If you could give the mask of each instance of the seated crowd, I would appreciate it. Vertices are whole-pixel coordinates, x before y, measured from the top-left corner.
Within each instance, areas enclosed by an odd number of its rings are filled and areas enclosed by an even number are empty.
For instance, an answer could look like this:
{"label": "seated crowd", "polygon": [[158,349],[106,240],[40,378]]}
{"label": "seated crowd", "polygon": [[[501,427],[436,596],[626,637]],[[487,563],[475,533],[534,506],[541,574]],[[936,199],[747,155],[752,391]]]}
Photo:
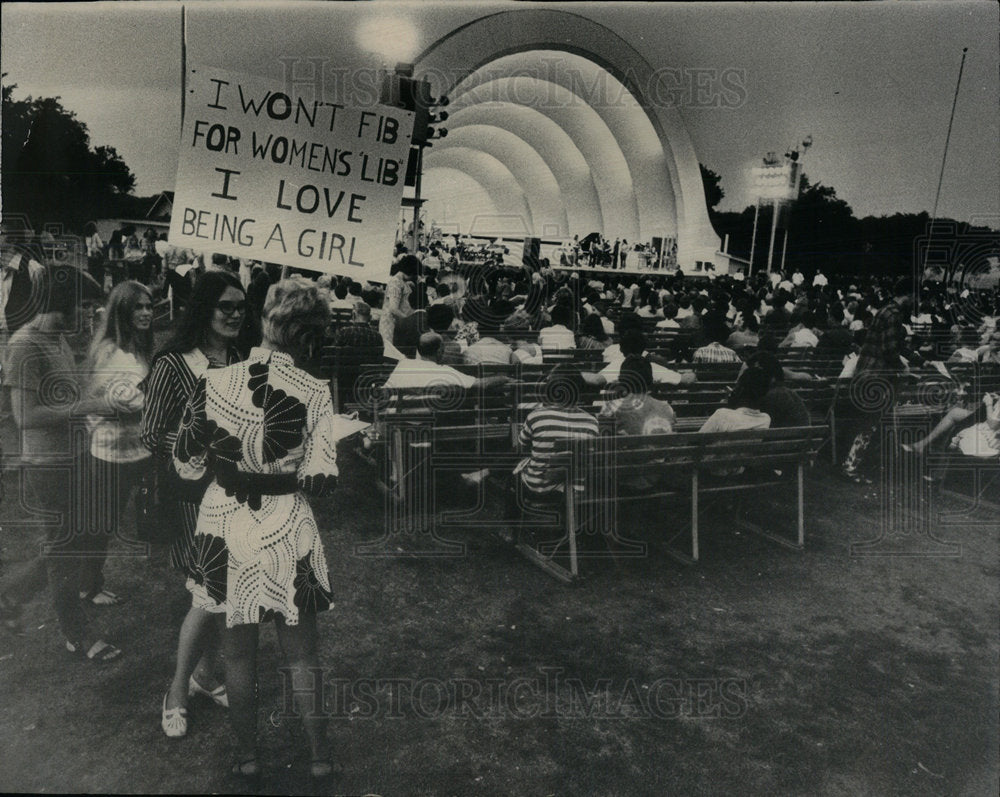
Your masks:
{"label": "seated crowd", "polygon": [[[932,282],[917,286],[906,280],[828,278],[820,273],[810,284],[798,274],[720,277],[710,282],[673,275],[585,277],[552,270],[509,269],[479,265],[469,268],[435,258],[438,269],[427,268],[419,256],[402,255],[395,263],[378,324],[385,342],[384,357],[400,361],[385,387],[416,387],[442,378],[464,388],[483,387],[465,370],[478,365],[511,366],[507,379],[517,379],[517,366],[558,366],[562,380],[579,381],[584,392],[625,383],[633,385],[627,404],[640,416],[660,404],[652,430],[672,429],[671,389],[694,385],[703,369],[735,368],[741,374],[726,403],[701,427],[708,431],[809,425],[811,412],[794,386],[840,376],[846,379],[888,374],[894,386],[902,376],[926,374],[926,362],[994,364],[998,362],[997,291],[970,292]],[[849,407],[845,425],[851,445],[841,473],[858,482],[861,464],[875,462],[869,451],[871,413]],[[622,400],[589,401],[578,401],[572,410],[597,417]],[[645,424],[634,420],[618,427],[633,434]],[[912,295],[919,296],[920,314],[912,308]]]}
{"label": "seated crowd", "polygon": [[[562,362],[579,372],[581,383],[592,389],[631,381],[636,386],[635,407],[663,403],[670,414],[670,389],[693,385],[705,368],[760,371],[766,388],[757,406],[727,407],[709,428],[734,428],[757,412],[776,425],[808,424],[810,413],[793,386],[828,377],[858,378],[871,371],[901,373],[929,362],[1000,364],[997,291],[974,292],[939,283],[895,285],[890,278],[830,278],[818,271],[810,282],[800,272],[722,276],[709,280],[685,277],[682,273],[645,275],[568,273],[546,267],[513,269],[487,257],[469,261],[463,246],[430,245],[411,255],[399,246],[386,286],[216,255],[203,256],[150,241],[146,254],[153,260],[148,278],[155,297],[166,291],[181,309],[199,275],[216,271],[234,275],[246,293],[249,321],[260,318],[269,287],[291,272],[311,277],[328,292],[333,320],[325,345],[330,349],[354,354],[354,369],[344,365],[346,381],[356,379],[358,359],[398,362],[384,386],[411,389],[444,380],[466,389],[499,385],[499,377],[476,378],[462,371],[474,366],[541,366]],[[868,417],[861,416],[844,472],[854,479],[865,453]],[[342,397],[349,401],[351,385],[342,386]]]}

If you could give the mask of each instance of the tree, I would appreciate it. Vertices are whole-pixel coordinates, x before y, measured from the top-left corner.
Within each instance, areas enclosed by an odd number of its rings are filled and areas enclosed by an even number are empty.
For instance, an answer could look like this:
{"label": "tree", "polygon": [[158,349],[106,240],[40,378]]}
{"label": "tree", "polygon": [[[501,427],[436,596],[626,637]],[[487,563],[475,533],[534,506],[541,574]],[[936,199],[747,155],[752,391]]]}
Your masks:
{"label": "tree", "polygon": [[[800,195],[780,211],[772,268],[780,264],[784,230],[788,230],[785,268],[799,268],[808,274],[820,267],[828,274],[865,274],[898,275],[910,274],[923,267],[932,239],[934,259],[944,261],[946,276],[965,270],[980,272],[987,270],[989,259],[1000,254],[1000,235],[994,230],[944,218],[932,221],[926,212],[857,219],[848,203],[837,196],[835,188],[818,183],[813,185],[803,173]],[[719,237],[729,236],[729,253],[745,260],[750,259],[756,206],[750,205],[740,212],[721,212],[709,207],[710,219]],[[772,207],[770,200],[761,200],[754,259],[754,271],[765,268],[770,237]],[[719,176],[701,166],[707,201],[712,188],[718,186]]]}
{"label": "tree", "polygon": [[860,226],[849,204],[844,200],[837,197],[835,189],[821,183],[811,184],[807,176],[803,173],[800,196],[790,204],[787,223],[789,231],[786,265],[810,270],[821,268],[829,272],[855,272],[861,269]]}
{"label": "tree", "polygon": [[721,176],[702,164],[699,164],[705,195],[706,205],[710,213],[714,210],[724,197],[725,193],[721,186]]}
{"label": "tree", "polygon": [[127,195],[135,186],[135,177],[113,147],[105,146],[92,147],[87,126],[62,105],[58,97],[13,99],[15,84],[2,86],[2,194],[6,212],[26,215],[37,230],[55,222],[78,231],[86,221],[111,214],[123,195]]}

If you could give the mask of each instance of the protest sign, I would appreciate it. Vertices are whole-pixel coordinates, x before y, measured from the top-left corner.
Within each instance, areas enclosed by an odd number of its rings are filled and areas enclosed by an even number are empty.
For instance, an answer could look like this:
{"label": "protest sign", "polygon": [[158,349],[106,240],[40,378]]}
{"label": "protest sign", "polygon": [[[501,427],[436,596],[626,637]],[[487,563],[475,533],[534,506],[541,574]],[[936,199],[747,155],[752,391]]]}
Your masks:
{"label": "protest sign", "polygon": [[349,107],[333,102],[302,99],[288,93],[276,82],[208,67],[189,69],[186,106],[169,239],[176,246],[383,282],[387,280],[399,216],[414,113],[374,103],[365,107]]}

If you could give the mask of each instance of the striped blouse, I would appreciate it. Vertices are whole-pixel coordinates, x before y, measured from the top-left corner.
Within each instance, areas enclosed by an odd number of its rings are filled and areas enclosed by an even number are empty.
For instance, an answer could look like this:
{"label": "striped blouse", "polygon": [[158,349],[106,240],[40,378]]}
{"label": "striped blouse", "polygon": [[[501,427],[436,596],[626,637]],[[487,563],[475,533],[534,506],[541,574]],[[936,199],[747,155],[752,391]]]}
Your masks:
{"label": "striped blouse", "polygon": [[[143,414],[140,438],[143,444],[156,455],[170,459],[184,408],[198,380],[210,366],[208,358],[197,348],[185,354],[172,352],[156,358],[145,391],[146,401]],[[235,349],[229,349],[227,365],[239,362],[241,358]]]}
{"label": "striped blouse", "polygon": [[[595,417],[580,409],[565,409],[550,407],[539,407],[528,415],[520,433],[519,442],[530,454],[518,468],[523,484],[534,492],[544,493],[563,488],[564,476],[557,469],[550,467],[557,442],[573,439],[584,439],[597,437],[599,433],[598,421]],[[574,483],[574,489],[583,491],[583,474],[579,474]]]}

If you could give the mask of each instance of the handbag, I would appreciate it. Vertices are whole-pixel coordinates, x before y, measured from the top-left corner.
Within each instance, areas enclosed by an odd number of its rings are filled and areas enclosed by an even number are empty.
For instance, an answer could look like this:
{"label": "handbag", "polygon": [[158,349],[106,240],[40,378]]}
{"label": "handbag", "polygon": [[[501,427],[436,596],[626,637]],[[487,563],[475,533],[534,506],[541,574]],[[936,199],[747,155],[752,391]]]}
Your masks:
{"label": "handbag", "polygon": [[183,535],[183,519],[179,503],[182,502],[199,504],[212,478],[210,474],[196,481],[182,479],[173,468],[170,461],[154,457],[152,463],[144,468],[140,476],[136,500],[137,539],[155,545],[170,545]]}
{"label": "handbag", "polygon": [[146,543],[158,545],[171,545],[182,533],[181,516],[176,499],[170,496],[166,485],[167,479],[166,474],[169,464],[155,458],[141,473],[136,498],[136,510],[137,538]]}

